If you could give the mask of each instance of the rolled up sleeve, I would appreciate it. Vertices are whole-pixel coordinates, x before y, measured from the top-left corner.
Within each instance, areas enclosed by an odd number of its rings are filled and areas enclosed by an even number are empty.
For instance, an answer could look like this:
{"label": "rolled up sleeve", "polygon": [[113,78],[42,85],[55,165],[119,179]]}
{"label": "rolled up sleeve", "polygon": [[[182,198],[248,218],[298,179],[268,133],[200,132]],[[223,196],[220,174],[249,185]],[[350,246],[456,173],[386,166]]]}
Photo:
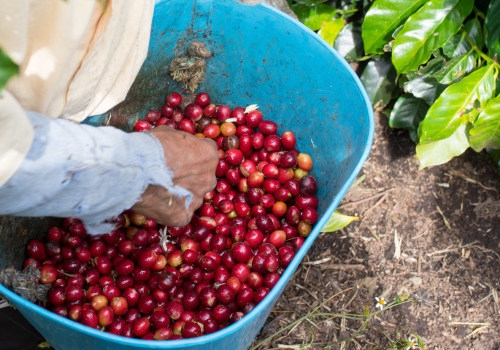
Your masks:
{"label": "rolled up sleeve", "polygon": [[148,133],[127,133],[113,127],[96,127],[78,124],[65,120],[48,118],[38,113],[28,111],[28,117],[33,127],[35,137],[29,151],[16,172],[0,189],[0,215],[35,216],[78,217],[83,221],[89,233],[94,234],[106,233],[112,230],[113,226],[109,220],[137,203],[148,185],[158,185],[164,187],[172,194],[190,203],[193,197],[191,192],[173,183],[173,173],[166,165],[164,151],[158,139]]}

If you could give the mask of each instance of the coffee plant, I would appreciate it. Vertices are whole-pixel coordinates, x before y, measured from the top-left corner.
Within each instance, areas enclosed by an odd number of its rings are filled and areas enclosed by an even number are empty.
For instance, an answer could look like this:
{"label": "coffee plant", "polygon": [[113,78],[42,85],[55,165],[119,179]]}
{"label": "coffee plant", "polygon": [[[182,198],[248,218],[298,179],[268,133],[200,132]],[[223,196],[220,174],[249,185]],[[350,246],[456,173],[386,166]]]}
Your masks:
{"label": "coffee plant", "polygon": [[[390,127],[407,128],[411,138],[417,143],[416,150],[421,168],[442,164],[461,154],[470,147],[477,152],[485,150],[491,155],[500,169],[500,97],[497,93],[500,45],[500,1],[448,0],[411,0],[335,1],[327,3],[312,0],[305,2],[292,1],[291,5],[301,21],[333,45],[348,62],[359,62],[364,68],[360,78],[375,108],[388,111]],[[332,33],[335,22],[340,29]]]}

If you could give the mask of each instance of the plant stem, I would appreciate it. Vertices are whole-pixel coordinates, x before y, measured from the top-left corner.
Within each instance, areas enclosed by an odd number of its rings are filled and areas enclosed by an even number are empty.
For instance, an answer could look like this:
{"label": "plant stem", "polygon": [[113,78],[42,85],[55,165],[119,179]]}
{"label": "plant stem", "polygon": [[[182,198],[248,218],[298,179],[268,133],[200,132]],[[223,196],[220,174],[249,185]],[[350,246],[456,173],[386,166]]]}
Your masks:
{"label": "plant stem", "polygon": [[359,10],[355,9],[350,9],[352,10],[343,11],[342,13],[343,15],[353,13],[355,13]]}
{"label": "plant stem", "polygon": [[485,18],[485,14],[476,7],[474,5],[474,10],[477,16],[480,17],[484,20]]}
{"label": "plant stem", "polygon": [[482,58],[487,62],[494,65],[497,69],[500,69],[500,64],[495,61],[487,55],[481,51],[481,49],[473,42],[472,41],[468,35],[467,31],[466,34],[466,38],[469,43],[472,47],[473,50],[477,52],[480,56]]}

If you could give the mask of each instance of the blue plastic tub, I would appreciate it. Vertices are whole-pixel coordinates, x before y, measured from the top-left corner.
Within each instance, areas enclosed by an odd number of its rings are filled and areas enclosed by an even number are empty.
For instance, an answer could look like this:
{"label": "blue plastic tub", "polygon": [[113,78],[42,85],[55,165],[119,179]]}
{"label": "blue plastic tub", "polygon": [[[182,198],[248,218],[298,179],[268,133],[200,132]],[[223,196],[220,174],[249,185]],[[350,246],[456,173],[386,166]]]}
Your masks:
{"label": "blue plastic tub", "polygon": [[[320,220],[276,286],[260,304],[240,321],[216,333],[194,339],[159,342],[124,338],[95,330],[54,314],[23,299],[1,285],[0,291],[56,349],[247,349],[258,333],[296,268],[345,194],[366,160],[372,143],[374,124],[371,104],[355,73],[335,50],[302,24],[267,5],[247,6],[232,0],[163,0],[156,4],[148,57],[125,102],[107,114],[90,118],[87,122],[94,124],[110,121],[125,129],[148,110],[160,106],[168,92],[182,89],[170,79],[167,70],[170,60],[194,40],[204,41],[213,53],[208,65],[207,78],[198,91],[210,92],[213,101],[226,104],[232,107],[258,104],[266,119],[274,120],[279,125],[279,133],[289,130],[296,132],[299,150],[311,154],[314,160],[313,174],[317,177]],[[24,257],[24,246],[29,239],[43,237],[50,219],[25,219],[4,217],[0,222],[0,266],[13,265],[20,267]]]}

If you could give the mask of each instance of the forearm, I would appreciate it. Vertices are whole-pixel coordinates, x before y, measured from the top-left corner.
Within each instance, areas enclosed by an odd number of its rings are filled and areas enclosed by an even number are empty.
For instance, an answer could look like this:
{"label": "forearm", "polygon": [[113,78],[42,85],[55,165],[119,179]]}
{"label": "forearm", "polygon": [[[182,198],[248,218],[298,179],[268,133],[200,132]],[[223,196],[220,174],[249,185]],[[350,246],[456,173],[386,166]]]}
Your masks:
{"label": "forearm", "polygon": [[156,137],[143,133],[133,133],[129,134],[112,127],[97,127],[75,124],[67,121],[50,119],[36,113],[27,112],[35,131],[35,138],[27,156],[12,178],[0,188],[0,215],[76,217],[81,219],[90,233],[102,233],[110,231],[114,226],[106,221],[132,206],[141,199],[141,195],[149,184],[163,186],[173,195],[185,198],[188,206],[193,196],[189,191],[173,184],[172,173],[166,166],[163,149]]}

